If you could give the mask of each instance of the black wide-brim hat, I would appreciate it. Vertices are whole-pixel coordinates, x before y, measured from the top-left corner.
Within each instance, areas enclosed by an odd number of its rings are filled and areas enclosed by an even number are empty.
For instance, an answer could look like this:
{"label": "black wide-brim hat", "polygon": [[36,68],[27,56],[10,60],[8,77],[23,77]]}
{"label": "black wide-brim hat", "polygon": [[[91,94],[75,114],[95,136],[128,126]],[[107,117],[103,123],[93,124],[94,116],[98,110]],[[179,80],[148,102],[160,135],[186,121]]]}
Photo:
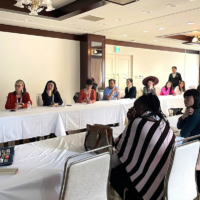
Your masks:
{"label": "black wide-brim hat", "polygon": [[153,80],[154,82],[154,86],[158,84],[159,83],[159,79],[158,78],[153,76],[148,76],[150,77],[146,77],[143,81],[143,83],[142,81],[143,85],[147,86],[149,80]]}

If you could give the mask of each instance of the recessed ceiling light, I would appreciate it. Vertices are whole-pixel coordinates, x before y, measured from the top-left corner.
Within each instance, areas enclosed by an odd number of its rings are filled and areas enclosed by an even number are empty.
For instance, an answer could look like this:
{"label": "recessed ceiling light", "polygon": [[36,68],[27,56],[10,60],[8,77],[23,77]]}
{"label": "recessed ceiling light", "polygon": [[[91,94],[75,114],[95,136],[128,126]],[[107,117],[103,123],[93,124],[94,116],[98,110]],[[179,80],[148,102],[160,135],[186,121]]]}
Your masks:
{"label": "recessed ceiling light", "polygon": [[119,18],[115,18],[115,21],[121,21],[123,19]]}
{"label": "recessed ceiling light", "polygon": [[31,19],[24,19],[24,21],[29,22],[30,21],[34,21]]}
{"label": "recessed ceiling light", "polygon": [[193,31],[195,33],[199,31]]}
{"label": "recessed ceiling light", "polygon": [[186,23],[189,25],[193,25],[195,23],[191,22]]}
{"label": "recessed ceiling light", "polygon": [[159,28],[159,30],[164,30],[166,28]]}
{"label": "recessed ceiling light", "polygon": [[99,25],[107,25],[107,23],[99,23]]}
{"label": "recessed ceiling light", "polygon": [[158,40],[154,40],[152,41],[156,41]]}
{"label": "recessed ceiling light", "polygon": [[195,0],[189,0],[192,2],[197,1]]}
{"label": "recessed ceiling light", "polygon": [[151,11],[143,11],[144,14],[151,14],[153,12]]}
{"label": "recessed ceiling light", "polygon": [[87,30],[87,28],[81,28],[81,30]]}
{"label": "recessed ceiling light", "polygon": [[125,35],[121,35],[125,37],[128,35],[124,34]]}
{"label": "recessed ceiling light", "polygon": [[148,31],[142,31],[145,33],[150,32]]}
{"label": "recessed ceiling light", "polygon": [[167,6],[168,8],[171,7],[177,7],[179,5],[172,4],[168,4]]}

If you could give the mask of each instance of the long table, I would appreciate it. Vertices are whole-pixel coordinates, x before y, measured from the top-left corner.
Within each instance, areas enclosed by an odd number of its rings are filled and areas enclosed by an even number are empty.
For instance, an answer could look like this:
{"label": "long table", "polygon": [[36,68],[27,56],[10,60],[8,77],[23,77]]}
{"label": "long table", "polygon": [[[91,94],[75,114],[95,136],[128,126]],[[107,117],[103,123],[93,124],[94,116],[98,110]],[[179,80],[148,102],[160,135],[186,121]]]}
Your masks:
{"label": "long table", "polygon": [[124,124],[126,112],[122,104],[118,104],[110,101],[100,101],[90,105],[84,104],[72,104],[72,106],[60,107],[37,107],[30,110],[24,109],[18,110],[15,112],[10,112],[9,110],[5,110],[0,112],[0,143],[35,137],[39,137],[48,135],[51,133],[55,133],[56,136],[62,136],[66,135],[65,131],[76,130],[86,128],[86,124],[96,124],[94,123],[103,124],[108,124],[119,123],[120,125]]}

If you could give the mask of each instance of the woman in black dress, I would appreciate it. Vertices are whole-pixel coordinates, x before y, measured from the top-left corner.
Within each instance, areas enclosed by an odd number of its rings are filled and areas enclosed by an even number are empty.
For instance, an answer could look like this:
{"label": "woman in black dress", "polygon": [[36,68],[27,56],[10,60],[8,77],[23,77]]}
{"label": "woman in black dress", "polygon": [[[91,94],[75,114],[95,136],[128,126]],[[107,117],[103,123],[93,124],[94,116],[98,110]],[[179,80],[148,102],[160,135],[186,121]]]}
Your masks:
{"label": "woman in black dress", "polygon": [[127,87],[125,89],[125,94],[124,98],[136,98],[137,90],[136,92],[136,87],[133,86],[133,81],[130,77],[128,80],[127,78]]}
{"label": "woman in black dress", "polygon": [[58,91],[57,92],[57,87],[55,82],[51,80],[49,81],[48,81],[46,85],[43,93],[42,94],[43,106],[47,106],[56,107],[60,105],[62,105],[63,102],[61,97]]}

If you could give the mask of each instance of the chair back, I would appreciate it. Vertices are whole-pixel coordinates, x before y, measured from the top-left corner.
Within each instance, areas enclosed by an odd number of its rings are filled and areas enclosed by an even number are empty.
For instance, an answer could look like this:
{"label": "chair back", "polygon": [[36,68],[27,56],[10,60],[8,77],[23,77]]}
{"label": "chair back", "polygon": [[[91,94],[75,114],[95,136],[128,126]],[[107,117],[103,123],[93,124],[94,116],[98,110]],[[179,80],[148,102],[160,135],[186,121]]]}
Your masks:
{"label": "chair back", "polygon": [[156,95],[159,96],[160,96],[161,89],[158,87],[155,88],[156,92]]}
{"label": "chair back", "polygon": [[[110,146],[105,147],[72,156],[68,158],[65,164],[63,179],[59,200],[108,200],[108,188],[109,184],[108,183],[110,171],[111,156],[112,150]],[[67,167],[69,160],[79,157],[83,157],[85,155],[90,153],[90,157],[79,160],[73,162]],[[106,148],[109,148],[111,151],[110,151],[97,155],[93,152],[101,150]]]}
{"label": "chair back", "polygon": [[76,92],[73,98],[74,102],[77,103],[78,103],[79,93],[80,92]]}
{"label": "chair back", "polygon": [[[196,165],[199,152],[199,140],[193,140],[193,141],[185,143],[181,145],[177,146],[174,147],[171,154],[171,158],[167,173],[165,179],[164,190],[164,194],[165,200],[191,200],[196,198],[197,196],[196,174]],[[179,141],[177,142],[184,141],[191,139],[192,137],[191,138],[187,138]]]}
{"label": "chair back", "polygon": [[39,92],[36,96],[37,107],[38,106],[43,106],[42,94],[40,93]]}
{"label": "chair back", "polygon": [[98,99],[100,102],[103,98],[103,92],[105,91],[102,90],[100,91],[98,91]]}

